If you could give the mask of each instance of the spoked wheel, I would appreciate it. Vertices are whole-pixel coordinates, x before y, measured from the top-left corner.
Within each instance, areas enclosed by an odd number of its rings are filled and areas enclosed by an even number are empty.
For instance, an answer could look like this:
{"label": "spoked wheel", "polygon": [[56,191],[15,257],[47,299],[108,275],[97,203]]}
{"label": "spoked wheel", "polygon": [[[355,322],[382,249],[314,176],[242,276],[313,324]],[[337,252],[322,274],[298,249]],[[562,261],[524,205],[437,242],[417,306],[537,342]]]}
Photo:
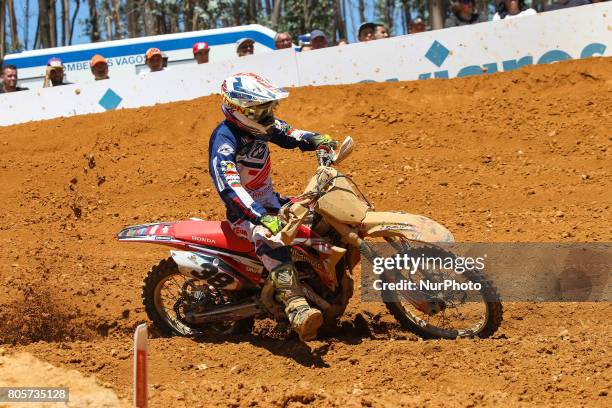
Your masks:
{"label": "spoked wheel", "polygon": [[[396,270],[382,275],[383,281],[396,283],[401,280],[414,282],[414,287],[420,293],[415,294],[415,290],[405,291],[397,290],[385,292],[385,303],[387,308],[403,327],[426,339],[433,338],[454,339],[460,337],[476,337],[485,338],[491,336],[499,327],[502,321],[503,308],[496,287],[486,276],[483,270],[472,268],[459,273],[440,262],[431,262],[412,271]],[[395,240],[390,242],[395,250],[412,258],[431,259],[441,259],[446,261],[446,265],[458,258],[454,254],[437,247],[431,246],[410,247],[407,243]],[[415,296],[419,300],[427,299],[427,302],[415,301]]]}
{"label": "spoked wheel", "polygon": [[188,321],[187,316],[188,312],[204,311],[230,303],[231,299],[225,294],[208,285],[204,281],[182,275],[172,257],[162,261],[150,271],[144,281],[142,297],[146,312],[149,318],[162,335],[169,336],[173,335],[188,336],[194,336],[206,334],[236,334],[250,332],[253,324],[253,319],[246,319],[239,321],[230,321],[217,323],[197,324]]}

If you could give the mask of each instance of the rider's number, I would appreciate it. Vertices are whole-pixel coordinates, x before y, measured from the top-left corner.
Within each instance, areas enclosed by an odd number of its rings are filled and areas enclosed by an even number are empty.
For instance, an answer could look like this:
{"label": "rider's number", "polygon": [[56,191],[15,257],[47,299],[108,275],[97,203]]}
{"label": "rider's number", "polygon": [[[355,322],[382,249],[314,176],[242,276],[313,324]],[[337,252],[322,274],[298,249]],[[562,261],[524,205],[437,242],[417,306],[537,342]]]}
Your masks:
{"label": "rider's number", "polygon": [[234,282],[234,278],[230,275],[224,272],[218,271],[218,268],[206,268],[201,271],[192,271],[192,275],[197,278],[204,280],[209,284],[214,287],[218,287],[222,288]]}

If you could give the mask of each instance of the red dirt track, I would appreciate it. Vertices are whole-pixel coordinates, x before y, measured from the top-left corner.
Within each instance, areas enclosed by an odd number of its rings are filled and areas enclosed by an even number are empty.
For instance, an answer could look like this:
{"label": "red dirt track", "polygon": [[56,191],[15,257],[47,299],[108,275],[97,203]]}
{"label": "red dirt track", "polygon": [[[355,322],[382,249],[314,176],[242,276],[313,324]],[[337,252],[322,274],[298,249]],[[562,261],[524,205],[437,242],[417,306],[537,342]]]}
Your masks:
{"label": "red dirt track", "polygon": [[[193,217],[219,219],[225,213],[208,176],[207,148],[210,132],[222,118],[217,95],[191,101],[38,122],[0,128],[0,178],[3,196],[0,213],[0,356],[26,352],[55,366],[94,376],[126,402],[131,398],[132,333],[136,325],[147,320],[140,299],[140,285],[148,269],[169,254],[163,247],[118,244],[113,236],[125,225]],[[492,75],[459,79],[291,89],[291,97],[282,104],[277,115],[297,127],[330,133],[339,140],[349,133],[357,142],[355,153],[339,168],[352,175],[379,210],[399,210],[426,215],[449,227],[459,241],[539,242],[612,241],[612,58],[590,58]],[[504,324],[492,339],[424,342],[399,328],[381,306],[352,299],[341,336],[310,342],[310,349],[293,340],[287,341],[261,324],[252,336],[209,339],[151,338],[151,407],[290,407],[311,406],[336,407],[611,406],[612,374],[610,303],[505,304]],[[272,148],[275,186],[284,194],[299,193],[317,165],[312,155]],[[0,387],[7,369],[0,358]]]}

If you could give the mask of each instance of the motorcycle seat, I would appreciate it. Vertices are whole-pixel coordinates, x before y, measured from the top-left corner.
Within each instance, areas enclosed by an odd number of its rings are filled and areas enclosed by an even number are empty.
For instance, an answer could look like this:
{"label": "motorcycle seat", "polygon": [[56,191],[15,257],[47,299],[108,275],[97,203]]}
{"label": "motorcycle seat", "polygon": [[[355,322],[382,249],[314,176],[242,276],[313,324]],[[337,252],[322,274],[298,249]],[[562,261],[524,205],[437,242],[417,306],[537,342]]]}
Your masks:
{"label": "motorcycle seat", "polygon": [[228,250],[233,252],[248,253],[254,251],[254,247],[250,241],[237,235],[232,229],[231,224],[227,221],[220,221],[193,220],[177,222],[173,225],[175,238],[181,240],[204,246]]}

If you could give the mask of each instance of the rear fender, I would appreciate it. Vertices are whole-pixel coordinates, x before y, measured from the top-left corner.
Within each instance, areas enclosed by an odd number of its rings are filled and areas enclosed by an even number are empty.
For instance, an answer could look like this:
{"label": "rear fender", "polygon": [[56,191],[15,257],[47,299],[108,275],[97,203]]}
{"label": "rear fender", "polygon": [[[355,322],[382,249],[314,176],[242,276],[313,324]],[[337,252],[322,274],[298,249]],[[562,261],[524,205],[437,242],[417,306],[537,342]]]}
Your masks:
{"label": "rear fender", "polygon": [[153,243],[165,245],[173,245],[183,242],[175,239],[174,228],[173,229],[174,222],[163,222],[159,223],[144,224],[125,227],[117,235],[117,239],[122,242],[140,242]]}
{"label": "rear fender", "polygon": [[438,223],[424,216],[404,213],[392,212],[373,212],[368,212],[360,225],[359,229],[361,237],[383,237],[398,236],[403,237],[409,240],[432,243],[447,244],[452,244],[454,240],[452,233],[445,227]]}

